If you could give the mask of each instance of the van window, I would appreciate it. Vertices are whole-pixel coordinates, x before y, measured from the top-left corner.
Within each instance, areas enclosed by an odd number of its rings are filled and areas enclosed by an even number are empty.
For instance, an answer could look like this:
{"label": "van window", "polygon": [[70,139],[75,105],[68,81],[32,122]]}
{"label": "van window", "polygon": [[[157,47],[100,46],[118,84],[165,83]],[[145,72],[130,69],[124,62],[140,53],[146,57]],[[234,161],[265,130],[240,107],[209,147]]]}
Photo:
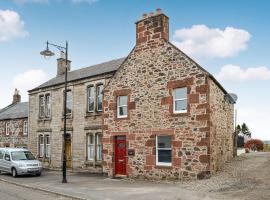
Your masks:
{"label": "van window", "polygon": [[3,158],[4,153],[2,152],[4,151],[0,150],[0,160],[4,159]]}
{"label": "van window", "polygon": [[8,161],[10,161],[10,156],[8,152],[5,152],[5,154],[4,159]]}

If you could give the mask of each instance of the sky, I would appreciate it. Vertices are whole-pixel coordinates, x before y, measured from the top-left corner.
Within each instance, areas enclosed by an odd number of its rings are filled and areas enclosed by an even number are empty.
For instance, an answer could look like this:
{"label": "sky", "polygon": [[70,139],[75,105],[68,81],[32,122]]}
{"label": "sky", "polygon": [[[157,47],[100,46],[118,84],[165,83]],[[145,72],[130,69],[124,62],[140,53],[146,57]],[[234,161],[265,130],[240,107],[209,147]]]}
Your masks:
{"label": "sky", "polygon": [[27,91],[35,87],[56,75],[56,60],[59,56],[56,49],[51,49],[58,55],[49,59],[45,59],[38,53],[45,48],[46,40],[64,46],[67,39],[69,46],[69,57],[72,62],[72,70],[84,67],[125,56],[131,51],[135,44],[135,22],[141,19],[143,13],[154,12],[156,8],[160,8],[170,19],[170,41],[177,46],[217,78],[227,91],[237,94],[238,100],[235,106],[237,110],[237,124],[246,123],[252,132],[252,137],[265,140],[270,140],[270,132],[268,124],[270,120],[270,91],[270,23],[270,1],[264,0],[253,1],[243,0],[228,0],[224,1],[208,0],[199,1],[195,0],[184,1],[180,0],[87,0],[0,0],[0,109],[11,103],[14,89],[19,88],[23,101],[28,101]]}

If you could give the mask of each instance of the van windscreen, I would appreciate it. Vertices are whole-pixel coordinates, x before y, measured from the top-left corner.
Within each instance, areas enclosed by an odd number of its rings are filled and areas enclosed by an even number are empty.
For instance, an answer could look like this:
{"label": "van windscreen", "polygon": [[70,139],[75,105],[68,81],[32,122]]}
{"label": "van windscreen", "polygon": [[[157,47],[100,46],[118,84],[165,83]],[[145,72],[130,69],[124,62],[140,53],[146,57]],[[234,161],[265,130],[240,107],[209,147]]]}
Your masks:
{"label": "van windscreen", "polygon": [[23,160],[35,160],[35,158],[31,152],[29,151],[13,151],[15,152],[11,152],[11,154],[12,160],[16,161]]}

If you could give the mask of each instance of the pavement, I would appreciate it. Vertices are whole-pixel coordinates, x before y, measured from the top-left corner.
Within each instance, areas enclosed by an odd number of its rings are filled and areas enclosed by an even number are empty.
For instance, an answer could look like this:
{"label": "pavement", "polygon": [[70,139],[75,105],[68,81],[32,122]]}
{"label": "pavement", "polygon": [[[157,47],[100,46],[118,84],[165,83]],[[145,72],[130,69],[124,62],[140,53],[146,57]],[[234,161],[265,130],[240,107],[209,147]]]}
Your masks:
{"label": "pavement", "polygon": [[127,200],[125,199],[134,200],[145,200],[149,199],[164,200],[188,200],[192,199],[197,200],[201,199],[198,194],[183,188],[179,187],[179,183],[167,182],[155,182],[139,180],[121,179],[115,179],[107,178],[102,176],[85,173],[67,173],[68,184],[61,183],[61,179],[62,177],[61,172],[55,171],[44,171],[41,177],[31,176],[25,176],[14,178],[8,174],[0,174],[0,181],[30,189],[39,190],[39,191],[57,195],[67,198],[82,200],[88,199],[93,200]]}
{"label": "pavement", "polygon": [[51,194],[47,192],[44,192],[36,190],[23,187],[14,185],[15,184],[11,184],[4,182],[0,181],[0,200],[28,200],[32,199],[37,200],[35,199],[42,200],[71,200],[71,198],[67,198],[59,195]]}

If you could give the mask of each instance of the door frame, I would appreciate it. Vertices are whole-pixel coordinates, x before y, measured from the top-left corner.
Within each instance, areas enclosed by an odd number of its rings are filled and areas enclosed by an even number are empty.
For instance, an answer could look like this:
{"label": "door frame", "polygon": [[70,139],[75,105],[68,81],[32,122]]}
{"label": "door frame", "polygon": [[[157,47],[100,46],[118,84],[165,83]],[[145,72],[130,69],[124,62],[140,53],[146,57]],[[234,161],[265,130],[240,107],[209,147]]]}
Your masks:
{"label": "door frame", "polygon": [[[72,169],[73,167],[73,163],[72,156],[73,158],[72,153],[72,141],[73,143],[72,138],[72,134],[69,132],[67,132],[66,135],[67,138],[70,138],[70,156],[71,160],[70,163],[70,167],[67,166],[67,169]],[[64,146],[65,145],[66,145],[64,138],[64,134],[62,135],[63,137],[62,136],[63,140],[63,148]],[[66,152],[66,165],[67,163],[67,150]],[[62,161],[63,159],[63,154],[62,156]]]}
{"label": "door frame", "polygon": [[[128,172],[127,167],[128,169],[127,165],[128,167],[128,158],[127,153],[128,147],[127,149],[128,145],[127,136],[126,134],[123,134],[119,135],[115,135],[114,137],[114,141],[113,139],[114,143],[113,142],[114,146],[113,144],[114,160],[114,166],[113,164],[114,171],[113,169],[114,173],[113,172],[115,178],[115,176],[128,176]],[[120,136],[125,137],[125,145],[126,143],[125,147],[126,149],[125,162],[126,160],[125,169],[125,174],[121,175],[122,174],[116,174],[116,150],[115,152],[116,148],[116,143],[117,137],[119,137]]]}

